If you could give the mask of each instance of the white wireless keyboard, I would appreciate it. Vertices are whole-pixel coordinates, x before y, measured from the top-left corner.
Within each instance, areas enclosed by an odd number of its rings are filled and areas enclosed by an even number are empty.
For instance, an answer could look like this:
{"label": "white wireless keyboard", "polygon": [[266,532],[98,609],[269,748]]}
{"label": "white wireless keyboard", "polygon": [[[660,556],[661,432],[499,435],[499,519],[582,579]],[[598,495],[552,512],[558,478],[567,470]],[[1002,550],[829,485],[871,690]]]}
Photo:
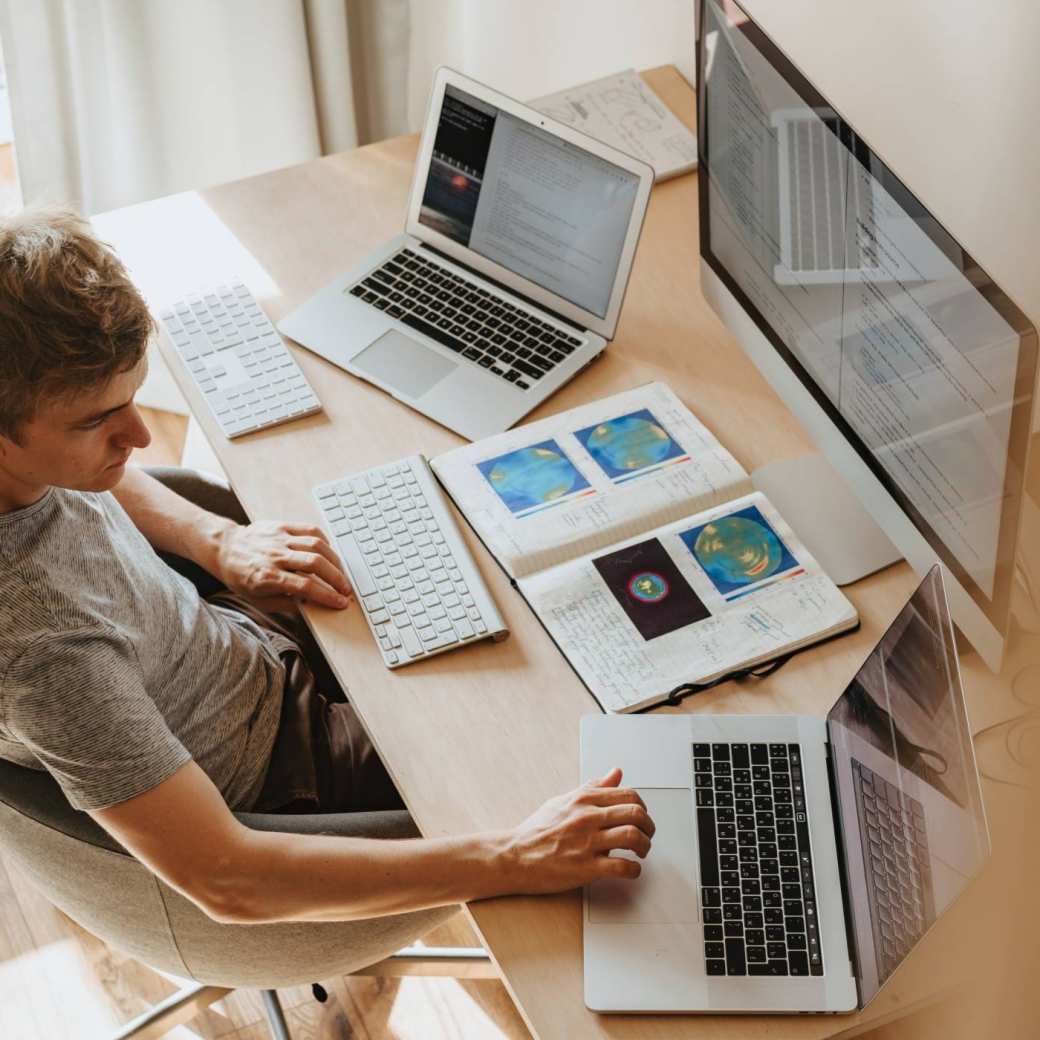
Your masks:
{"label": "white wireless keyboard", "polygon": [[359,601],[388,667],[393,668],[484,638],[504,639],[509,634],[424,458],[418,454],[319,486],[313,490],[350,576]]}
{"label": "white wireless keyboard", "polygon": [[183,298],[160,315],[171,338],[226,437],[233,438],[322,410],[319,401],[281,337],[244,284],[237,282]]}

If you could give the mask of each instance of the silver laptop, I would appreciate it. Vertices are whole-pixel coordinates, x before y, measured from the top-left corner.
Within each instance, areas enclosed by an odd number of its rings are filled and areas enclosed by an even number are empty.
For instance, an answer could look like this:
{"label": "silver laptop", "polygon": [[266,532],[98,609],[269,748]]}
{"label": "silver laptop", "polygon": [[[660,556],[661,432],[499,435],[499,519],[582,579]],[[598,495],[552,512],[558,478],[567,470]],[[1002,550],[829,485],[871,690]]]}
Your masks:
{"label": "silver laptop", "polygon": [[449,69],[438,69],[418,155],[404,230],[277,324],[284,334],[349,372],[375,384],[398,399],[471,440],[507,429],[595,359],[614,335],[653,180],[653,168]]}
{"label": "silver laptop", "polygon": [[638,881],[598,881],[586,889],[584,908],[585,1001],[592,1010],[623,1012],[849,1012],[868,1003],[988,859],[989,842],[946,598],[938,565],[918,588],[826,718],[696,715],[586,717],[581,732],[582,777],[592,778],[619,764],[626,784],[639,790],[658,828]]}

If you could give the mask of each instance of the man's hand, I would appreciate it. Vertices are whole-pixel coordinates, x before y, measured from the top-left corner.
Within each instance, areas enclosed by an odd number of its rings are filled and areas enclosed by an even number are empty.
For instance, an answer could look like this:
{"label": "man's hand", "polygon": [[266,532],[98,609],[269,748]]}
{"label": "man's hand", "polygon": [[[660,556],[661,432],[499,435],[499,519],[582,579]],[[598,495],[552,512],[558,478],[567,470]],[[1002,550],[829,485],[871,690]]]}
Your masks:
{"label": "man's hand", "polygon": [[536,894],[568,890],[602,878],[638,878],[641,866],[631,859],[609,855],[615,849],[631,850],[644,859],[650,849],[655,827],[640,796],[632,790],[619,787],[622,771],[616,768],[604,777],[594,780],[571,792],[551,799],[510,834],[505,859],[509,865],[503,891]]}
{"label": "man's hand", "polygon": [[304,524],[266,522],[242,526],[228,523],[218,537],[212,573],[232,591],[253,598],[285,597],[312,602],[323,606],[341,609],[349,604],[352,589],[337,556],[320,528]]}

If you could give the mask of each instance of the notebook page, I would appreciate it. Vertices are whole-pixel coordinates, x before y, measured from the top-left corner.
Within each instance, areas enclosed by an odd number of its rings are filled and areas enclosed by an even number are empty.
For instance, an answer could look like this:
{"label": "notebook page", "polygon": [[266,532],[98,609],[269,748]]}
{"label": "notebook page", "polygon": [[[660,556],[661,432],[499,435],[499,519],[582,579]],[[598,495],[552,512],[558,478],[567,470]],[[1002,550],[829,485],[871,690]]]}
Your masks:
{"label": "notebook page", "polygon": [[518,584],[529,603],[588,687],[608,711],[622,712],[657,703],[680,684],[707,682],[753,663],[769,660],[857,623],[857,613],[763,495],[755,493],[525,579]]}
{"label": "notebook page", "polygon": [[749,477],[742,467],[665,384],[650,383],[440,455],[430,464],[464,515],[509,574],[521,578],[752,490]]}

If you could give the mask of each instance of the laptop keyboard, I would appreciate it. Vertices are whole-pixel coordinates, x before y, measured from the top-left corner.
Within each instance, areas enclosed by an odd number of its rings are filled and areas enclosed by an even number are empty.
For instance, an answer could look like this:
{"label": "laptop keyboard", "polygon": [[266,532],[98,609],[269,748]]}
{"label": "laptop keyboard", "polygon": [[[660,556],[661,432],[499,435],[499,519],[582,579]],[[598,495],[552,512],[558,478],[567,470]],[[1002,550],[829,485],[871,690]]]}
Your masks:
{"label": "laptop keyboard", "polygon": [[585,340],[563,331],[410,249],[402,250],[350,289],[350,293],[525,391],[566,359]]}
{"label": "laptop keyboard", "polygon": [[693,776],[701,875],[701,893],[706,967],[708,976],[793,976],[824,975],[799,745],[773,743],[693,744]]}
{"label": "laptop keyboard", "polygon": [[853,758],[852,767],[872,924],[879,983],[888,977],[935,919],[935,910],[924,812],[921,804]]}

